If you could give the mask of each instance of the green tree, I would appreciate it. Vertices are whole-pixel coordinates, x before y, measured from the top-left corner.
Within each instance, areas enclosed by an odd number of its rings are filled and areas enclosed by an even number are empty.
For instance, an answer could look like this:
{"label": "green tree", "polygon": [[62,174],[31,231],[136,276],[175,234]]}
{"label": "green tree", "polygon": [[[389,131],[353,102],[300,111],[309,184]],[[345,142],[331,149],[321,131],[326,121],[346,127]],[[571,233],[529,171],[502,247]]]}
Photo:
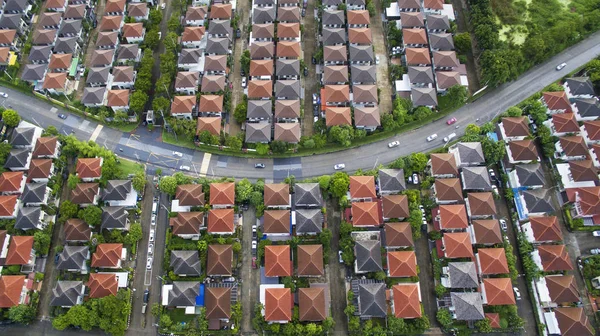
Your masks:
{"label": "green tree", "polygon": [[330,193],[335,197],[339,198],[343,196],[347,193],[349,185],[349,177],[346,173],[342,172],[335,172],[332,177],[329,188]]}
{"label": "green tree", "polygon": [[88,207],[78,211],[78,217],[89,225],[93,227],[100,225],[102,218],[102,209],[96,206],[88,206]]}
{"label": "green tree", "polygon": [[165,176],[160,179],[159,186],[159,190],[172,196],[175,195],[176,190],[177,186],[177,182],[175,178],[171,176]]}
{"label": "green tree", "polygon": [[74,174],[70,174],[67,181],[67,186],[68,184],[69,189],[75,189],[77,185],[81,181],[79,177],[78,176]]}
{"label": "green tree", "polygon": [[161,23],[163,16],[161,11],[157,9],[151,9],[149,13],[148,21],[150,25],[154,26],[158,26]]}
{"label": "green tree", "polygon": [[388,324],[387,326],[392,335],[398,335],[407,334],[408,332],[408,328],[406,322],[401,318],[396,318],[393,314],[389,314],[391,315],[388,315]]}
{"label": "green tree", "polygon": [[288,144],[286,142],[280,141],[272,141],[270,145],[271,150],[275,153],[277,153],[282,154],[286,152],[288,148]]}
{"label": "green tree", "polygon": [[202,143],[210,145],[218,145],[220,141],[220,138],[206,130],[201,132],[200,132],[198,136],[198,140]]}
{"label": "green tree", "polygon": [[135,190],[141,194],[144,190],[146,183],[146,176],[145,171],[141,170],[136,173],[132,179],[132,185]]}
{"label": "green tree", "polygon": [[447,288],[441,284],[439,284],[435,286],[435,291],[436,295],[438,298],[442,298],[447,291]]}
{"label": "green tree", "polygon": [[52,125],[48,125],[42,134],[42,136],[58,136],[59,134],[59,133],[56,127]]}
{"label": "green tree", "polygon": [[34,246],[33,246],[36,252],[43,256],[44,255],[48,255],[49,251],[51,240],[50,234],[44,231],[39,231],[39,230],[34,233]]}
{"label": "green tree", "polygon": [[556,83],[552,83],[545,88],[545,92],[557,92],[564,91],[564,87],[558,83],[554,82]]}
{"label": "green tree", "polygon": [[240,60],[241,69],[247,74],[249,73],[250,63],[251,58],[250,57],[250,51],[251,50],[247,49],[242,53]]}
{"label": "green tree", "polygon": [[249,197],[249,203],[255,207],[257,207],[263,203],[263,195],[261,192],[257,191],[252,191]]}
{"label": "green tree", "polygon": [[469,33],[468,32],[465,32],[457,34],[454,37],[454,44],[459,54],[467,54],[472,51],[471,50],[472,46],[471,45],[471,38]]}
{"label": "green tree", "polygon": [[228,136],[225,142],[225,145],[230,148],[234,150],[241,150],[242,146],[242,140],[236,136]]}
{"label": "green tree", "polygon": [[514,106],[509,108],[508,108],[506,112],[509,117],[518,117],[522,116],[523,111],[518,107]]}
{"label": "green tree", "polygon": [[493,330],[490,324],[490,320],[486,318],[487,319],[480,320],[475,322],[475,326],[477,330],[481,333],[491,333]]}
{"label": "green tree", "polygon": [[130,102],[130,107],[133,111],[137,113],[141,113],[144,109],[148,99],[148,95],[145,92],[141,91],[136,91],[131,95]]}
{"label": "green tree", "polygon": [[234,110],[234,119],[240,124],[241,124],[246,120],[247,114],[247,107],[248,109],[246,97],[244,94],[244,99],[238,104],[237,105]]}
{"label": "green tree", "polygon": [[354,135],[354,131],[351,126],[345,125],[340,126],[336,125],[331,127],[329,131],[329,135],[333,141],[341,145],[346,147],[350,146]]}
{"label": "green tree", "polygon": [[68,200],[63,200],[60,206],[60,215],[59,222],[63,222],[67,220],[76,216],[78,212],[78,205],[74,204]]}
{"label": "green tree", "polygon": [[331,176],[329,175],[323,175],[318,178],[318,182],[321,190],[326,191],[329,189],[330,184],[331,180]]}
{"label": "green tree", "polygon": [[143,235],[142,232],[142,228],[140,223],[136,222],[132,224],[131,223],[129,230],[124,239],[124,243],[133,246],[141,239]]}
{"label": "green tree", "polygon": [[237,203],[241,203],[247,201],[250,197],[253,190],[253,187],[251,183],[248,179],[245,178],[237,182],[235,190],[236,192],[236,201]]}
{"label": "green tree", "polygon": [[170,102],[166,97],[160,96],[159,97],[155,97],[152,103],[152,107],[154,111],[161,111],[166,112],[169,108]]}
{"label": "green tree", "polygon": [[260,155],[264,155],[268,154],[270,149],[269,144],[259,143],[257,144],[256,145],[256,152]]}
{"label": "green tree", "polygon": [[35,308],[29,305],[20,304],[10,308],[8,311],[8,318],[14,322],[27,325],[35,319],[37,312]]}
{"label": "green tree", "polygon": [[449,327],[453,323],[452,318],[452,316],[450,312],[447,308],[440,308],[436,314],[436,318],[440,324],[441,324],[444,329]]}
{"label": "green tree", "polygon": [[420,172],[424,171],[427,165],[428,159],[427,155],[423,153],[419,152],[415,153],[412,153],[409,157],[410,167],[412,171],[416,172]]}
{"label": "green tree", "polygon": [[8,127],[14,127],[18,126],[21,120],[21,118],[19,114],[14,110],[10,109],[7,109],[2,112],[2,119],[4,122]]}

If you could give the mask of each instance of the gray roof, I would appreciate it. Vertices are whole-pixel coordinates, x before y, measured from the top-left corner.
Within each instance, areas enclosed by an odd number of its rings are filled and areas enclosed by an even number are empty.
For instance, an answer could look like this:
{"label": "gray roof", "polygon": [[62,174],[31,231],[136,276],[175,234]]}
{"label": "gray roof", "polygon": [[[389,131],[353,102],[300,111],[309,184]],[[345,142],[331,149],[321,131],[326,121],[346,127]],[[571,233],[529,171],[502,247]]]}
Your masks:
{"label": "gray roof", "polygon": [[374,84],[377,82],[375,65],[351,65],[350,72],[351,70],[351,82],[356,83]]}
{"label": "gray roof", "polygon": [[350,62],[374,62],[373,48],[369,45],[350,45],[349,48]]}
{"label": "gray roof", "polygon": [[214,19],[216,20],[211,20],[208,30],[208,34],[211,35],[228,35],[229,39],[231,39],[233,35],[233,27],[232,29],[230,20],[226,20]]}
{"label": "gray roof", "polygon": [[206,48],[205,50],[207,54],[226,55],[228,54],[229,48],[229,39],[225,38],[220,38],[210,37],[212,38],[208,38]]}
{"label": "gray roof", "polygon": [[246,142],[253,143],[265,143],[271,141],[271,123],[266,123],[263,122],[259,123],[246,123]]}
{"label": "gray roof", "polygon": [[274,5],[275,3],[275,1],[273,0],[254,0],[254,4],[257,5]]}
{"label": "gray roof", "polygon": [[247,118],[258,119],[269,119],[272,115],[272,100],[249,100],[248,103],[247,114]]}
{"label": "gray roof", "polygon": [[318,183],[297,183],[294,187],[295,196],[294,197],[294,202],[296,207],[309,205],[316,204],[321,207],[323,200],[321,193],[320,187]]}
{"label": "gray roof", "polygon": [[521,186],[525,186],[529,187],[534,186],[543,186],[545,183],[545,179],[542,167],[540,163],[536,163],[534,164],[522,164],[516,165],[515,170]]}
{"label": "gray roof", "polygon": [[127,199],[127,194],[131,192],[132,188],[132,182],[129,180],[109,180],[106,186],[103,191],[102,197],[102,201],[121,201]]}
{"label": "gray roof", "polygon": [[8,0],[5,2],[4,11],[7,12],[23,12],[28,5],[30,3],[26,0]]}
{"label": "gray roof", "polygon": [[58,36],[71,36],[76,35],[80,33],[82,28],[82,20],[63,20],[60,27],[58,34]]}
{"label": "gray roof", "polygon": [[345,20],[344,11],[340,10],[324,10],[322,14],[322,24],[323,26],[332,25],[345,25]]}
{"label": "gray roof", "polygon": [[364,6],[366,4],[366,0],[347,0],[347,4],[349,5],[358,6]]}
{"label": "gray roof", "polygon": [[433,73],[431,66],[420,67],[418,66],[408,66],[408,75],[411,83],[418,83],[431,84],[434,82]]}
{"label": "gray roof", "polygon": [[12,130],[11,136],[9,141],[12,146],[33,146],[33,139],[35,132],[35,127],[19,127]]}
{"label": "gray roof", "polygon": [[473,163],[480,164],[485,163],[485,158],[483,153],[482,146],[480,142],[461,142],[456,145],[458,151],[459,157],[461,162],[466,163]]}
{"label": "gray roof", "polygon": [[[330,45],[345,44],[347,40],[346,31],[344,28],[334,28],[322,27],[323,43],[324,46]],[[371,45],[367,47],[372,48]]]}
{"label": "gray roof", "polygon": [[3,29],[14,29],[19,30],[20,26],[21,14],[3,14],[0,19],[0,28]]}
{"label": "gray roof", "polygon": [[26,184],[23,192],[20,198],[22,202],[26,204],[29,203],[39,203],[43,202],[46,193],[47,183],[30,183]]}
{"label": "gray roof", "polygon": [[118,49],[117,54],[117,59],[122,59],[133,60],[137,58],[139,51],[139,45],[137,44],[121,44]]}
{"label": "gray roof", "polygon": [[600,117],[600,102],[595,98],[578,98],[574,99],[574,103],[577,107],[578,113],[581,117]]}
{"label": "gray roof", "polygon": [[54,48],[54,53],[74,53],[76,49],[77,41],[77,37],[59,37],[56,41]]}
{"label": "gray roof", "polygon": [[105,207],[103,208],[101,224],[101,229],[122,229],[126,228],[127,222],[127,218],[128,214],[125,208],[126,207],[117,206],[113,207]]}
{"label": "gray roof", "polygon": [[481,320],[485,318],[482,301],[480,293],[459,293],[451,292],[451,299],[452,305],[455,309],[456,317],[457,320],[466,321],[472,321]]}
{"label": "gray roof", "polygon": [[386,296],[385,292],[386,290],[385,283],[381,282],[375,282],[371,283],[364,283],[358,284],[358,313],[364,317],[385,317],[387,313]]}
{"label": "gray roof", "polygon": [[7,168],[22,168],[26,166],[30,153],[28,149],[24,148],[25,149],[12,149],[9,154],[6,160],[4,167]]}
{"label": "gray roof", "polygon": [[276,8],[274,7],[254,7],[252,15],[253,23],[261,24],[275,21],[276,13]]}
{"label": "gray roof", "polygon": [[172,267],[175,274],[180,275],[199,276],[201,273],[201,268],[199,256],[199,251],[190,251],[178,250],[176,251],[171,251],[170,266]]}
{"label": "gray roof", "polygon": [[341,0],[325,0],[321,3],[325,6],[337,6],[343,3],[343,1]]}
{"label": "gray roof", "polygon": [[190,48],[186,48],[181,50],[179,57],[178,63],[181,64],[197,64],[199,61],[203,53],[202,49],[194,48],[195,49]]}
{"label": "gray roof", "polygon": [[465,167],[462,169],[463,189],[468,190],[491,190],[491,185],[489,175],[486,167]]}
{"label": "gray roof", "polygon": [[323,215],[320,208],[316,209],[296,209],[296,231],[298,234],[307,233],[319,233],[322,231],[323,221]]}
{"label": "gray roof", "polygon": [[429,33],[429,39],[430,47],[435,50],[435,49],[443,51],[447,51],[454,50],[454,45],[452,35],[449,33]]}
{"label": "gray roof", "polygon": [[436,90],[433,88],[412,88],[411,93],[412,101],[414,106],[437,106],[437,99]]}
{"label": "gray roof", "polygon": [[300,72],[300,67],[299,69],[300,64],[298,59],[276,59],[276,76],[280,77],[281,76],[299,76]]}
{"label": "gray roof", "polygon": [[41,207],[22,207],[18,212],[14,228],[26,231],[26,230],[37,229],[41,214]]}
{"label": "gray roof", "polygon": [[24,68],[21,78],[22,80],[29,81],[38,81],[43,79],[45,74],[48,67],[48,64],[27,64]]}
{"label": "gray roof", "polygon": [[56,285],[52,292],[52,297],[50,302],[50,306],[73,306],[79,304],[78,299],[83,297],[84,291],[84,286],[82,281],[63,281],[59,280]]}
{"label": "gray roof", "polygon": [[84,90],[81,102],[84,104],[101,104],[103,101],[104,96],[105,92],[108,89],[105,87],[86,87]]}
{"label": "gray roof", "polygon": [[48,63],[50,56],[52,53],[52,46],[33,46],[30,51],[28,58],[29,62],[41,62]]}
{"label": "gray roof", "polygon": [[427,28],[430,30],[450,30],[450,26],[448,17],[445,15],[429,14],[431,15],[427,15]]}
{"label": "gray roof", "polygon": [[89,255],[89,246],[75,246],[65,245],[63,251],[59,255],[59,260],[57,265],[57,269],[61,270],[78,269],[83,269],[86,265]]}
{"label": "gray roof", "polygon": [[95,68],[90,68],[87,77],[86,82],[87,84],[98,83],[107,83],[109,76],[111,67],[97,67]]}
{"label": "gray roof", "polygon": [[550,192],[553,192],[549,189],[536,189],[532,190],[526,190],[522,192],[529,213],[547,213],[552,212],[555,210],[550,200],[551,199]]}
{"label": "gray roof", "polygon": [[394,192],[400,192],[406,190],[406,183],[403,169],[379,169],[379,182],[381,191]]}
{"label": "gray roof", "polygon": [[382,271],[381,245],[379,240],[362,240],[356,242],[355,247],[355,252],[357,267],[358,272],[373,272]]}
{"label": "gray roof", "polygon": [[275,97],[285,97],[288,99],[300,99],[300,80],[277,80],[275,83]]}
{"label": "gray roof", "polygon": [[168,306],[196,306],[196,298],[200,293],[200,282],[196,281],[174,281],[172,289],[168,293]]}
{"label": "gray roof", "polygon": [[576,95],[595,95],[594,88],[589,78],[590,77],[573,77],[565,79],[567,84],[568,84],[571,94]]}
{"label": "gray roof", "polygon": [[450,281],[450,288],[476,288],[479,286],[476,267],[474,262],[450,262],[448,265],[448,269]]}

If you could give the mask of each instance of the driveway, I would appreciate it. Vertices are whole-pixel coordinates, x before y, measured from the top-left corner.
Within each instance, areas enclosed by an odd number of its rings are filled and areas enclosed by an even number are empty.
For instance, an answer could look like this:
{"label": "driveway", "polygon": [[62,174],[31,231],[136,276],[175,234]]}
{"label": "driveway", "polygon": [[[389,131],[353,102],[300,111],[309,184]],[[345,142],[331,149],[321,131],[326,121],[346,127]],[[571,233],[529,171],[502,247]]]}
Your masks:
{"label": "driveway", "polygon": [[371,20],[370,28],[372,33],[373,45],[375,49],[375,55],[379,57],[380,61],[378,65],[376,65],[377,77],[377,83],[378,91],[380,91],[379,100],[379,107],[380,115],[392,112],[392,83],[390,83],[388,65],[388,54],[385,39],[386,35],[383,29],[382,17],[381,16],[385,9],[380,8],[382,5],[380,0],[372,0],[376,8],[376,15],[370,18]]}
{"label": "driveway", "polygon": [[255,213],[255,209],[252,207],[243,213],[242,248],[241,290],[241,298],[239,299],[242,303],[242,311],[243,313],[241,329],[242,333],[254,333],[252,325],[252,320],[254,313],[254,308],[258,302],[260,279],[259,269],[252,268],[252,255],[251,251],[252,233],[251,227],[256,223]]}
{"label": "driveway", "polygon": [[346,296],[345,267],[338,262],[339,240],[339,230],[341,222],[341,212],[336,202],[329,199],[326,204],[327,210],[327,225],[332,233],[332,238],[329,256],[329,263],[327,266],[327,274],[330,292],[332,318],[335,320],[334,335],[347,335],[347,318],[344,312],[346,305]]}
{"label": "driveway", "polygon": [[232,97],[231,108],[229,114],[228,122],[225,126],[225,132],[235,136],[237,134],[241,131],[241,125],[237,123],[233,117],[233,112],[237,104],[241,102],[244,94],[244,90],[241,86],[241,67],[237,67],[242,54],[247,48],[247,38],[249,34],[248,19],[246,15],[248,12],[248,1],[239,1],[237,4],[236,13],[239,15],[238,26],[242,33],[241,37],[234,40],[234,46],[233,65],[230,70],[229,81],[232,85]]}
{"label": "driveway", "polygon": [[[316,73],[316,66],[312,65],[312,58],[315,53],[316,48],[320,48],[316,39],[316,35],[318,31],[315,18],[315,2],[309,0],[306,11],[306,15],[303,19],[303,30],[301,46],[303,54],[303,60],[309,71],[306,77],[302,75],[305,93],[303,102],[304,104],[304,115],[302,119],[302,136],[311,136],[313,133],[313,115],[312,94],[317,93],[318,87],[318,77]],[[300,69],[301,74],[304,69]]]}
{"label": "driveway", "polygon": [[421,291],[422,303],[424,307],[425,314],[429,319],[431,327],[434,328],[440,327],[435,317],[437,310],[436,298],[434,290],[435,285],[433,273],[432,258],[429,250],[427,234],[423,234],[421,238],[414,240],[415,246],[415,251],[417,258],[417,265],[419,265],[419,283]]}

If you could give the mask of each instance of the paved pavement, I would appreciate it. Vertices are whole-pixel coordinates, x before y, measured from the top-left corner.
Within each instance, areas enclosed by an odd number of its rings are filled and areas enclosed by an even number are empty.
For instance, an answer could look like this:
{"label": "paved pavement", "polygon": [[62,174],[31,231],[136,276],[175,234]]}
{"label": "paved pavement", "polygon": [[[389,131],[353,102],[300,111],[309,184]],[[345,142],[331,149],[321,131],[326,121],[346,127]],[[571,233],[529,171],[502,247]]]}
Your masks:
{"label": "paved pavement", "polygon": [[241,290],[240,302],[243,302],[242,307],[242,312],[241,331],[244,333],[253,333],[252,319],[254,312],[254,308],[258,302],[260,279],[259,269],[252,268],[252,254],[251,249],[252,235],[252,231],[251,227],[256,223],[255,209],[252,207],[243,213],[242,246]]}
{"label": "paved pavement", "polygon": [[339,248],[339,230],[341,222],[341,213],[335,201],[328,200],[327,205],[327,224],[332,233],[332,238],[329,256],[329,263],[327,266],[327,278],[329,285],[332,317],[335,323],[333,335],[347,335],[347,318],[344,312],[346,305],[346,298],[347,294],[345,282],[345,266],[339,263],[339,258],[338,254]]}
{"label": "paved pavement", "polygon": [[371,17],[371,22],[370,27],[372,31],[372,37],[375,50],[375,55],[379,57],[380,61],[376,66],[377,86],[380,92],[379,97],[379,107],[380,115],[391,113],[392,109],[392,86],[389,78],[388,61],[388,54],[385,39],[386,34],[384,32],[382,18],[385,9],[381,9],[381,0],[372,0],[377,10],[375,16]]}
{"label": "paved pavement", "polygon": [[249,1],[239,1],[237,4],[236,13],[239,15],[238,26],[242,33],[241,37],[234,40],[234,51],[233,60],[234,60],[232,68],[228,77],[229,81],[232,85],[232,98],[231,107],[229,114],[228,122],[225,126],[225,132],[231,135],[237,135],[241,130],[241,125],[237,123],[233,117],[233,113],[236,107],[242,100],[244,93],[244,91],[241,85],[241,66],[238,68],[239,61],[243,52],[247,49],[247,37],[251,28],[248,24],[249,22],[247,17]]}
{"label": "paved pavement", "polygon": [[422,234],[421,238],[414,240],[415,246],[415,251],[420,272],[419,275],[419,281],[421,293],[421,301],[424,308],[425,314],[429,319],[431,327],[440,327],[435,317],[437,311],[436,296],[434,290],[434,282],[432,258],[429,249],[429,242],[426,234]]}
{"label": "paved pavement", "polygon": [[317,92],[319,79],[316,72],[316,66],[312,64],[312,57],[314,56],[316,48],[320,48],[316,38],[318,30],[316,15],[315,1],[309,1],[306,10],[306,14],[303,20],[303,30],[301,46],[302,50],[304,63],[308,68],[308,76],[303,76],[303,69],[300,69],[304,90],[304,100],[302,101],[304,105],[304,115],[302,119],[302,136],[309,136],[313,135],[314,119],[312,100],[312,94]]}
{"label": "paved pavement", "polygon": [[0,326],[0,335],[7,336],[58,336],[71,335],[76,336],[87,335],[108,335],[101,330],[95,329],[82,333],[81,329],[72,328],[60,331],[54,329],[50,321],[45,320],[45,321],[38,322],[28,325],[13,324],[9,325]]}

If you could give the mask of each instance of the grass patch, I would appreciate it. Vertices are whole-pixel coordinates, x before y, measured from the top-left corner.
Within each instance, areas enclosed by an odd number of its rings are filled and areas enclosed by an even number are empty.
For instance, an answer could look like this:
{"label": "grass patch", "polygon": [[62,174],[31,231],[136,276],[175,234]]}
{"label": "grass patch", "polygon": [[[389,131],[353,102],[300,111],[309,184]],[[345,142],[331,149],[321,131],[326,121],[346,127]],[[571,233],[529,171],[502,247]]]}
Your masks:
{"label": "grass patch", "polygon": [[189,141],[183,137],[179,137],[177,140],[175,137],[172,133],[168,132],[163,129],[162,134],[162,141],[165,143],[173,144],[178,146],[183,147],[194,149],[200,149],[195,145],[193,141]]}
{"label": "grass patch", "polygon": [[174,324],[178,324],[182,322],[186,323],[187,324],[191,322],[195,319],[197,315],[193,314],[185,314],[185,309],[181,308],[176,308],[174,309],[168,309],[166,312],[169,317],[170,317]]}
{"label": "grass patch", "polygon": [[144,171],[144,166],[140,163],[125,159],[121,158],[119,158],[120,162],[121,163],[117,164],[117,168],[121,171],[122,178],[126,178],[129,174],[134,174],[140,171]]}

